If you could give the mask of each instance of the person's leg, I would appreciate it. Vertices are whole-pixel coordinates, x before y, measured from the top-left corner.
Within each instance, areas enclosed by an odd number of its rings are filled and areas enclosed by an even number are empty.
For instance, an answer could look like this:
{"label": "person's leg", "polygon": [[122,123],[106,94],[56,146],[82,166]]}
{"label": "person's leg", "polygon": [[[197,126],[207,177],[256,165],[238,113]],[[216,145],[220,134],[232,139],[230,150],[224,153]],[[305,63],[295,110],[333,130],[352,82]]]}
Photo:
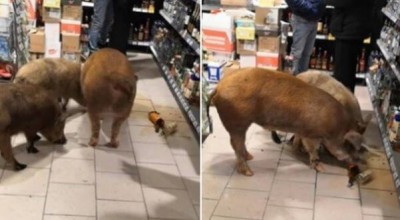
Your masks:
{"label": "person's leg", "polygon": [[96,0],[94,4],[94,12],[92,21],[91,26],[89,32],[89,48],[91,52],[96,51],[98,48],[98,43],[100,39],[100,35],[102,31],[104,25],[105,17],[107,9],[107,4],[108,0]]}
{"label": "person's leg", "polygon": [[105,20],[103,25],[102,30],[99,41],[99,43],[105,45],[110,33],[112,27],[113,21],[113,15],[114,17],[113,8],[113,1],[111,0],[104,0],[107,1],[107,8],[105,16]]}
{"label": "person's leg", "polygon": [[293,69],[292,71],[294,75],[298,74],[300,70],[300,63],[303,52],[307,39],[308,34],[307,25],[307,21],[298,16],[292,14],[291,23],[293,30],[293,42],[291,48],[291,55],[293,59]]}
{"label": "person's leg", "polygon": [[301,56],[299,61],[299,65],[298,69],[299,73],[306,71],[309,69],[310,56],[311,56],[313,48],[314,48],[315,39],[317,34],[317,23],[315,22],[309,22],[305,27],[308,31],[308,36],[306,36],[306,39],[302,55]]}
{"label": "person's leg", "polygon": [[363,41],[362,39],[358,40],[342,40],[336,39],[335,48],[335,62],[334,77],[340,82],[348,88],[354,93],[355,86],[356,80],[356,74],[357,58],[360,52],[362,47]]}
{"label": "person's leg", "polygon": [[130,23],[132,10],[134,1],[130,0],[113,0],[114,16],[114,21],[111,32],[110,36],[110,40],[109,47],[116,49],[120,51],[125,54],[127,49],[129,34]]}

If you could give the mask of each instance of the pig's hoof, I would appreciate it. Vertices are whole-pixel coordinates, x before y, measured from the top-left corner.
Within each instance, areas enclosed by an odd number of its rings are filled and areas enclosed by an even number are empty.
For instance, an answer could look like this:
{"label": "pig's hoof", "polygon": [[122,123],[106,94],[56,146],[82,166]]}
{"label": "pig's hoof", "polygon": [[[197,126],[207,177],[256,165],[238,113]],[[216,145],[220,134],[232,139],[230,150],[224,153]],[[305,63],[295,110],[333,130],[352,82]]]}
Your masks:
{"label": "pig's hoof", "polygon": [[32,146],[30,147],[28,147],[27,150],[28,153],[34,153],[35,154],[39,152],[38,149]]}
{"label": "pig's hoof", "polygon": [[14,167],[16,171],[19,171],[24,169],[28,166],[27,165],[16,162]]}
{"label": "pig's hoof", "polygon": [[106,144],[107,147],[115,148],[118,148],[119,144],[119,142],[117,141],[113,141]]}
{"label": "pig's hoof", "polygon": [[249,153],[247,153],[246,156],[246,160],[251,160],[255,157]]}
{"label": "pig's hoof", "polygon": [[240,173],[246,176],[252,176],[255,174],[246,166],[238,166],[237,170],[238,172],[239,173]]}
{"label": "pig's hoof", "polygon": [[93,147],[95,147],[98,143],[98,139],[96,138],[91,138],[89,142],[89,145]]}
{"label": "pig's hoof", "polygon": [[325,170],[322,163],[318,160],[314,160],[316,161],[312,161],[311,164],[311,168],[316,170],[318,172],[324,172]]}
{"label": "pig's hoof", "polygon": [[33,142],[39,141],[41,138],[40,136],[36,134],[34,138],[33,137]]}

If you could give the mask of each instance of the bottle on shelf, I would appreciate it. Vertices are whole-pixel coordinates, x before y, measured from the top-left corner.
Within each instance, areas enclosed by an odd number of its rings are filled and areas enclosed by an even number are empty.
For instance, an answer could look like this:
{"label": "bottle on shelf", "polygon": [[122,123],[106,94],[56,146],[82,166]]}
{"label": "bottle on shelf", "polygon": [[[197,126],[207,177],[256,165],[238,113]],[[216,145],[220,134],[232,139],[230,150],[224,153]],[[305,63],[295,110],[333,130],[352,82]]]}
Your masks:
{"label": "bottle on shelf", "polygon": [[329,34],[328,25],[328,18],[326,15],[325,22],[323,23],[322,34],[324,35],[328,35]]}
{"label": "bottle on shelf", "polygon": [[132,40],[134,41],[138,41],[138,31],[139,33],[137,26],[135,25],[133,29],[133,35]]}
{"label": "bottle on shelf", "polygon": [[150,27],[150,19],[148,18],[145,25],[144,32],[144,41],[149,41]]}
{"label": "bottle on shelf", "polygon": [[321,47],[318,51],[317,60],[316,59],[316,64],[315,68],[318,69],[322,69],[322,54]]}
{"label": "bottle on shelf", "polygon": [[155,5],[153,4],[155,4],[154,0],[150,0],[150,3],[148,8],[148,12],[151,13],[155,13]]}
{"label": "bottle on shelf", "polygon": [[361,58],[360,56],[359,63],[359,71],[357,72],[361,73],[365,73],[366,69],[365,56],[365,48],[363,48],[362,51]]}
{"label": "bottle on shelf", "polygon": [[320,33],[318,34],[322,33],[323,27],[323,25],[322,18],[318,21],[317,26],[317,33]]}
{"label": "bottle on shelf", "polygon": [[144,30],[143,25],[140,25],[139,31],[138,34],[138,41],[143,41],[144,37]]}
{"label": "bottle on shelf", "polygon": [[328,70],[328,61],[327,52],[328,51],[324,50],[322,58],[322,62],[321,69],[324,70]]}
{"label": "bottle on shelf", "polygon": [[315,69],[316,67],[317,60],[316,53],[316,48],[314,47],[312,51],[312,54],[310,60],[310,67],[311,69]]}
{"label": "bottle on shelf", "polygon": [[334,69],[334,60],[333,55],[330,55],[329,60],[328,70],[331,71],[335,70]]}

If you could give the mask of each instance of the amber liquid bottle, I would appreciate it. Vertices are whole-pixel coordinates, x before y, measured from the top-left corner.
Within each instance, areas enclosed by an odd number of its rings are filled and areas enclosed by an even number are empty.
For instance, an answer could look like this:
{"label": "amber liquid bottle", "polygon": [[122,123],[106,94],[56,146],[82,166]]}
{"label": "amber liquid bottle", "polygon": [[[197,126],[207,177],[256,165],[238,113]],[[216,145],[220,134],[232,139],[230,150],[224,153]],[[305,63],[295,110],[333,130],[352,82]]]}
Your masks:
{"label": "amber liquid bottle", "polygon": [[316,67],[314,68],[318,69],[322,69],[322,52],[320,48],[317,56]]}
{"label": "amber liquid bottle", "polygon": [[321,69],[324,70],[328,70],[328,61],[327,52],[326,49],[323,53],[322,60],[322,64]]}
{"label": "amber liquid bottle", "polygon": [[362,52],[361,59],[360,57],[359,64],[359,72],[361,73],[365,73],[366,68],[365,63],[365,49],[363,49]]}
{"label": "amber liquid bottle", "polygon": [[313,50],[310,60],[310,67],[311,69],[315,69],[316,67],[316,60],[317,62],[316,55],[316,49],[314,46]]}

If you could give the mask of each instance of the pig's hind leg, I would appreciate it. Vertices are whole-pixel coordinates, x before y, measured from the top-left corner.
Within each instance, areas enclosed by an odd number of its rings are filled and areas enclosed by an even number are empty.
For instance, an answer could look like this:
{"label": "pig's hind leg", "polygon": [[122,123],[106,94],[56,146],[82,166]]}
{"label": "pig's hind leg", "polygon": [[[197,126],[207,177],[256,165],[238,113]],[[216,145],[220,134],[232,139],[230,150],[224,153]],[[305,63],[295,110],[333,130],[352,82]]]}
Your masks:
{"label": "pig's hind leg", "polygon": [[322,172],[324,169],[321,162],[320,161],[318,153],[318,148],[321,142],[321,141],[317,139],[313,139],[300,137],[297,134],[296,137],[300,139],[300,143],[297,144],[303,143],[304,145],[305,150],[308,152],[310,161],[310,166],[317,171]]}
{"label": "pig's hind leg", "polygon": [[92,111],[89,110],[88,113],[90,119],[91,125],[91,130],[92,132],[91,137],[89,143],[89,145],[94,147],[95,146],[98,144],[99,135],[100,131],[100,125],[101,127],[100,120],[100,116],[96,113]]}
{"label": "pig's hind leg", "polygon": [[125,117],[115,117],[113,120],[112,127],[112,131],[111,129],[112,134],[111,135],[111,139],[109,143],[107,143],[107,146],[114,148],[117,148],[119,144],[118,137],[120,130],[121,126],[125,120],[127,118]]}
{"label": "pig's hind leg", "polygon": [[245,141],[246,133],[245,131],[241,132],[234,131],[236,132],[230,132],[231,142],[231,144],[235,152],[235,153],[237,160],[237,170],[238,172],[247,176],[251,176],[255,173],[251,170],[247,163],[247,160],[249,160],[253,158],[253,156],[249,154],[247,150],[246,151]]}
{"label": "pig's hind leg", "polygon": [[1,147],[0,145],[1,150],[1,154],[6,161],[12,164],[13,168],[17,171],[25,169],[27,166],[27,165],[19,163],[15,158],[12,151],[11,140],[11,136],[9,135],[2,134],[0,135],[0,139]]}

